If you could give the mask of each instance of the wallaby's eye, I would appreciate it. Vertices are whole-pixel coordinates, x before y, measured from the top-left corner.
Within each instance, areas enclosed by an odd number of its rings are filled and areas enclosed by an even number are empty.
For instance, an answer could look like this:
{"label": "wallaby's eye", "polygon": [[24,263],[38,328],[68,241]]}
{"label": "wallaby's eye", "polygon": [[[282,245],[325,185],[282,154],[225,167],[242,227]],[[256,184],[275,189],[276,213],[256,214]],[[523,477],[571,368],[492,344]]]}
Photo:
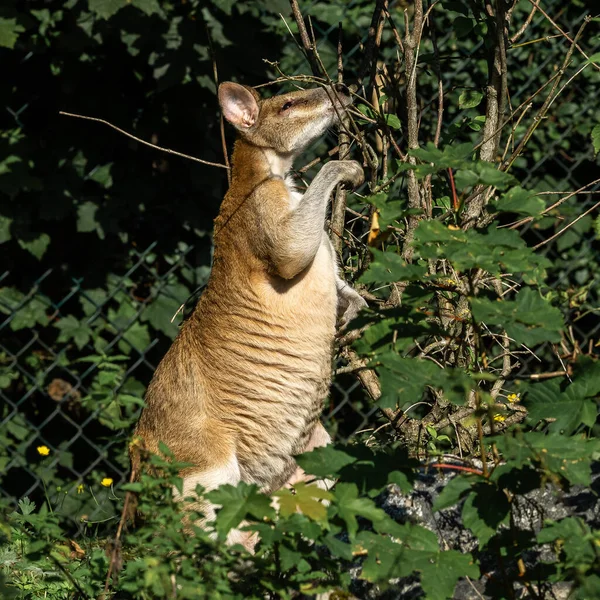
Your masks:
{"label": "wallaby's eye", "polygon": [[292,101],[288,101],[283,105],[281,110],[284,111],[288,110],[293,104],[293,102]]}

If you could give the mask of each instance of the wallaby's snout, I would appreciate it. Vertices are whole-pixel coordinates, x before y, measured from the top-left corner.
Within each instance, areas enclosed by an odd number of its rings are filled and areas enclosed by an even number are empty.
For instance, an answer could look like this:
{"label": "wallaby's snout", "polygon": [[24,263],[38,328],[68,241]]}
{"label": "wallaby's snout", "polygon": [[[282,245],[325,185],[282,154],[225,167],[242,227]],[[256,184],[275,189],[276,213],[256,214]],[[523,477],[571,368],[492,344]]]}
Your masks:
{"label": "wallaby's snout", "polygon": [[349,88],[344,84],[342,83],[338,83],[333,86],[336,92],[341,96],[345,98],[348,98],[349,102],[347,103],[350,104],[351,102],[351,97]]}
{"label": "wallaby's snout", "polygon": [[351,93],[347,86],[339,83],[332,86],[286,93],[263,100],[250,88],[231,82],[224,82],[219,88],[219,100],[224,116],[248,141],[257,146],[274,150],[277,154],[291,154],[296,155],[318,138],[330,127],[338,122],[343,113],[352,102]]}

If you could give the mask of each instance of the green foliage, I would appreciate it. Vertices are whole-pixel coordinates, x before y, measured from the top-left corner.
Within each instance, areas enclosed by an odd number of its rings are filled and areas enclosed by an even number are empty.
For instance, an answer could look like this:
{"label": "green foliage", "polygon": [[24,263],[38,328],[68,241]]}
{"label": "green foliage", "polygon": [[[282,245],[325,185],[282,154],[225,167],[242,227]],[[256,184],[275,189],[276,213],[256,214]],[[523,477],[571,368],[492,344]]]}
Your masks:
{"label": "green foliage", "polygon": [[[358,557],[360,579],[385,586],[390,578],[418,575],[430,598],[450,598],[458,580],[466,575],[478,576],[472,555],[440,550],[434,533],[415,525],[398,525],[369,498],[360,494],[361,469],[346,471],[355,481],[341,481],[329,492],[313,484],[300,483],[294,486],[295,494],[286,489],[276,493],[278,508],[273,508],[270,498],[260,493],[257,487],[241,483],[237,486],[226,485],[207,493],[206,497],[219,506],[215,520],[200,528],[182,519],[181,504],[174,501],[174,490],[182,485],[177,473],[184,464],[175,462],[167,449],[163,448],[165,457],[151,456],[149,462],[153,473],[143,473],[139,481],[121,486],[121,497],[107,497],[103,502],[122,504],[128,492],[130,502],[135,495],[140,521],[135,528],[127,528],[119,544],[106,539],[106,553],[93,537],[70,543],[61,530],[59,518],[52,512],[42,510],[27,499],[20,502],[19,509],[8,516],[9,529],[0,550],[14,558],[0,563],[10,586],[21,590],[25,597],[46,593],[50,598],[96,597],[103,588],[109,561],[114,560],[112,594],[128,593],[134,598],[167,597],[174,584],[182,597],[262,598],[273,591],[281,598],[291,598],[299,592],[314,594],[324,591],[349,592],[351,581],[345,566]],[[237,527],[260,536],[253,555],[241,546],[227,546],[221,542]],[[317,451],[346,457],[345,464],[357,466],[355,454],[365,452],[353,447],[331,447]],[[190,501],[200,501],[204,493],[199,487]],[[157,526],[161,527],[161,536],[155,536]]]}
{"label": "green foliage", "polygon": [[591,132],[591,137],[594,150],[594,153],[597,155],[600,151],[600,124],[596,124],[593,128]]}
{"label": "green foliage", "polygon": [[598,586],[600,582],[598,576],[593,574],[598,569],[599,561],[597,548],[600,543],[600,535],[598,531],[593,531],[581,518],[569,517],[557,522],[547,522],[545,526],[537,535],[537,541],[542,544],[552,544],[559,560],[554,578],[558,580],[567,579],[574,579],[582,583],[577,596],[582,598],[594,596],[600,588]]}
{"label": "green foliage", "polygon": [[491,227],[483,234],[472,229],[465,231],[443,225],[438,221],[423,221],[415,233],[415,245],[422,257],[428,259],[443,258],[448,260],[459,273],[476,268],[482,268],[497,276],[506,271],[523,275],[528,283],[541,283],[545,275],[545,268],[551,263],[543,257],[535,255],[526,245],[517,232]]}
{"label": "green foliage", "polygon": [[17,20],[14,18],[10,19],[0,18],[0,46],[11,49],[14,47],[20,33],[26,30],[21,25],[17,24]]}
{"label": "green foliage", "polygon": [[560,342],[560,333],[563,324],[561,313],[557,308],[553,307],[535,291],[529,288],[525,288],[519,293],[514,301],[495,301],[485,298],[473,298],[471,302],[472,312],[475,319],[480,322],[484,322],[489,325],[504,325],[507,334],[516,342],[531,346],[547,341]]}
{"label": "green foliage", "polygon": [[[356,590],[351,578],[386,589],[395,578],[417,577],[427,598],[451,598],[460,577],[478,578],[500,556],[508,584],[566,581],[580,599],[600,596],[597,529],[572,516],[525,535],[514,526],[519,496],[542,486],[589,485],[597,456],[599,364],[578,331],[593,331],[597,317],[599,216],[578,219],[591,196],[550,195],[586,184],[600,146],[597,70],[588,68],[552,102],[552,111],[537,123],[524,151],[511,159],[544,95],[529,97],[561,67],[565,41],[538,13],[522,41],[508,48],[511,112],[523,101],[532,112],[512,115],[494,161],[480,160],[489,50],[495,26],[481,2],[446,1],[432,8],[414,71],[419,83],[419,148],[406,149],[405,68],[386,20],[378,55],[400,87],[359,103],[361,133],[372,148],[387,130],[410,160],[401,160],[390,145],[387,168],[374,168],[365,202],[349,194],[351,210],[376,212],[381,230],[369,250],[350,245],[349,271],[368,294],[370,307],[354,323],[365,330],[352,348],[382,384],[376,405],[394,416],[393,425],[372,415],[363,444],[329,446],[298,457],[299,466],[328,483],[328,489],[302,483],[275,493],[276,504],[252,485],[225,486],[204,495],[218,506],[215,522],[199,529],[184,518],[172,496],[182,486],[174,456],[156,457],[138,482],[123,485],[119,477],[128,470],[127,445],[152,368],[177,332],[179,310],[206,281],[210,262],[210,226],[226,188],[225,174],[139,146],[102,125],[57,116],[60,109],[106,119],[146,140],[215,161],[223,160],[212,67],[214,54],[220,77],[255,84],[307,69],[285,25],[295,31],[287,2],[226,1],[78,0],[56,7],[10,0],[0,11],[0,54],[5,75],[0,84],[8,103],[0,118],[0,248],[4,260],[0,293],[3,337],[0,348],[0,484],[18,497],[36,480],[38,490],[9,509],[0,524],[0,597],[73,599],[101,597],[110,563],[114,569],[109,594],[116,598],[193,598],[287,598],[333,591],[341,597]],[[436,500],[437,511],[457,505],[462,521],[476,539],[477,551],[440,547],[435,533],[416,523],[397,523],[382,508],[381,498],[392,485],[409,495],[425,456],[441,462],[447,453],[486,460],[483,471],[453,477]],[[332,0],[311,7],[320,55],[333,78],[337,71],[338,22],[342,22],[346,80],[357,80],[365,53],[356,52],[371,24],[373,2]],[[522,557],[537,552],[540,543],[551,545],[556,561],[513,578]],[[127,490],[135,496],[141,519],[113,541]],[[238,527],[261,536],[254,555],[222,543]],[[559,6],[564,31],[577,31],[582,4],[578,1]],[[433,143],[437,121],[429,108],[443,75],[444,109],[439,143]],[[418,207],[410,203],[408,184],[412,176],[424,194]],[[406,2],[390,3],[391,18],[402,28]],[[515,28],[526,20],[530,6],[520,2],[512,15]],[[350,407],[371,408],[356,390],[343,399]],[[597,35],[579,43],[597,61]],[[551,246],[532,247],[572,223]],[[469,220],[472,207],[483,196],[485,208],[476,220]],[[578,69],[588,62],[576,51],[569,69]],[[538,383],[530,372],[554,377]],[[438,49],[428,33],[436,30]]]}

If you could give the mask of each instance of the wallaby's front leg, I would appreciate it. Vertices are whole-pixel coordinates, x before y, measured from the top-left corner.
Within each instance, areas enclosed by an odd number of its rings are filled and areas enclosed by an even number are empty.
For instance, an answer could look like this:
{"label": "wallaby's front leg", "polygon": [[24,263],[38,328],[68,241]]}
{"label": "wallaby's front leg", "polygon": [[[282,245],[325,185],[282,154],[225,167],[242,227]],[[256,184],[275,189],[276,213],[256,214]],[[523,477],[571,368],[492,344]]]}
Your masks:
{"label": "wallaby's front leg", "polygon": [[355,161],[330,161],[321,170],[314,179],[297,207],[287,214],[279,224],[271,244],[271,261],[279,275],[290,280],[309,266],[317,254],[323,238],[328,199],[337,184],[344,182],[356,187],[365,179],[361,165]]}

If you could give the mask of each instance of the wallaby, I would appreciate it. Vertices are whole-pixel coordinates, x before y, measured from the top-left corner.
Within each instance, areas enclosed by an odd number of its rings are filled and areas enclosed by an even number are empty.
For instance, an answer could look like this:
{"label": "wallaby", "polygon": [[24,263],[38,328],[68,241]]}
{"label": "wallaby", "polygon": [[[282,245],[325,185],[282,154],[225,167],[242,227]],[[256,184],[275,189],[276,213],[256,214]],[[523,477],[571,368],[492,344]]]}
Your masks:
{"label": "wallaby", "polygon": [[[218,97],[224,118],[239,131],[232,158],[232,180],[215,222],[213,266],[208,283],[196,307],[158,367],[146,393],[146,404],[135,432],[149,452],[157,453],[160,440],[166,444],[178,460],[193,464],[181,472],[184,482],[182,497],[193,496],[198,483],[208,490],[225,483],[236,484],[241,480],[259,485],[267,494],[303,477],[293,456],[328,443],[330,438],[319,419],[330,385],[336,318],[345,324],[367,303],[338,276],[337,260],[324,228],[329,197],[340,181],[357,187],[363,180],[363,169],[356,160],[331,161],[324,165],[304,194],[297,192],[288,176],[294,158],[332,126],[352,100],[345,85],[292,92],[262,100],[254,89],[226,81],[219,86]],[[206,503],[192,507],[211,519],[215,509]],[[227,541],[253,545],[237,531]],[[136,451],[131,451],[134,470],[138,469]]]}

